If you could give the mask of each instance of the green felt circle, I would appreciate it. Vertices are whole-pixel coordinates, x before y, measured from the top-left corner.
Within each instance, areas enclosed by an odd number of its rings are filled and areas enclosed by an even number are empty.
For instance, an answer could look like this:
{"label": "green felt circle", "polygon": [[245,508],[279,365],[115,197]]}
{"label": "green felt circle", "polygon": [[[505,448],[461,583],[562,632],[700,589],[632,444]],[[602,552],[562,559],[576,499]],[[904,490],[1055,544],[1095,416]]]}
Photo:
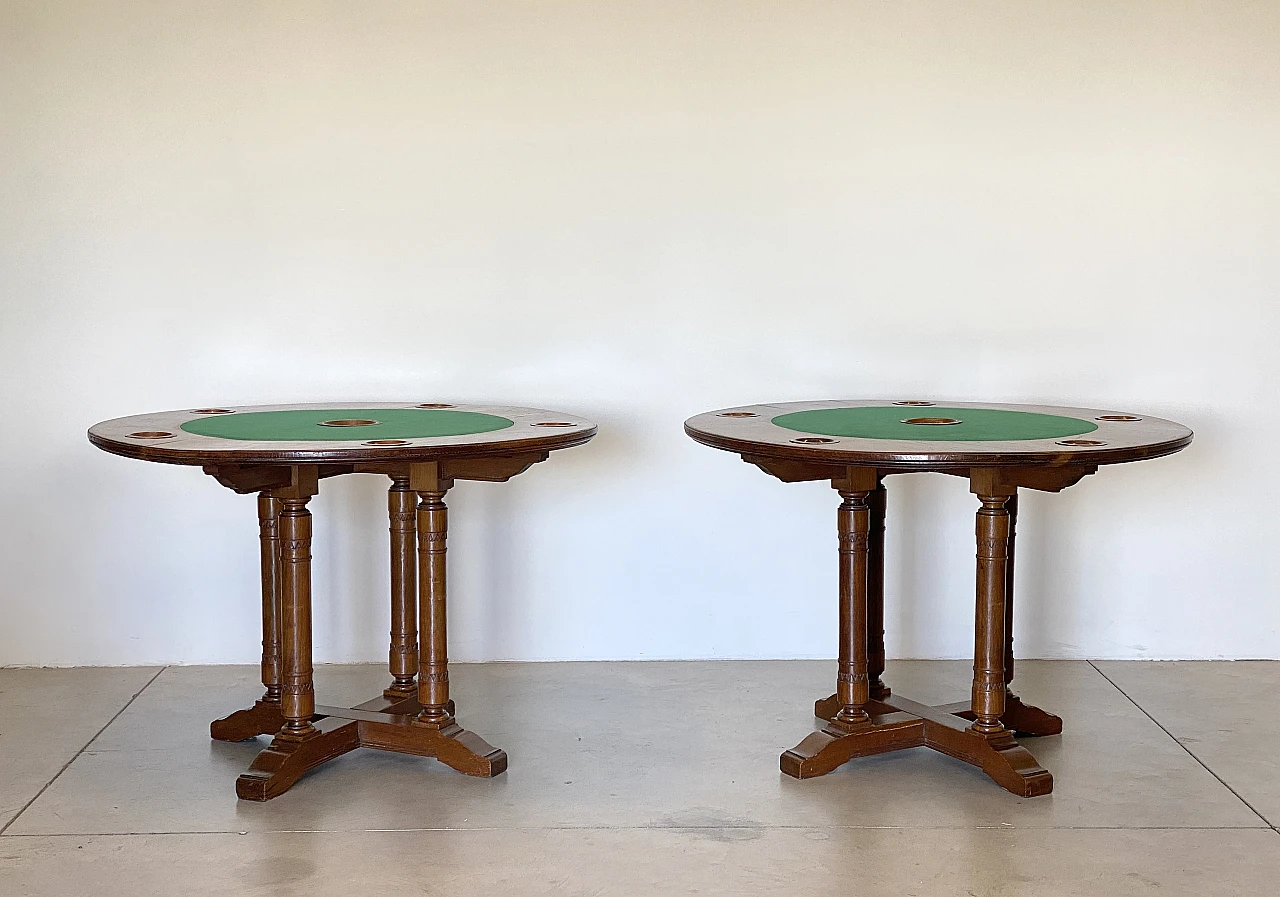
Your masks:
{"label": "green felt circle", "polygon": [[[332,408],[328,409],[306,409],[224,414],[200,418],[182,424],[181,429],[189,433],[226,439],[252,441],[365,441],[379,439],[406,439],[469,435],[495,431],[514,426],[513,420],[489,414],[453,410]],[[357,426],[322,426],[324,421],[372,419],[376,424]]]}
{"label": "green felt circle", "polygon": [[[1089,421],[1070,417],[1029,412],[993,409],[940,407],[872,406],[810,410],[779,415],[771,420],[775,425],[798,432],[841,437],[927,441],[1005,441],[1055,439],[1085,434],[1097,430],[1097,425]],[[905,424],[901,421],[912,418],[948,418],[961,420],[960,424],[940,425]]]}

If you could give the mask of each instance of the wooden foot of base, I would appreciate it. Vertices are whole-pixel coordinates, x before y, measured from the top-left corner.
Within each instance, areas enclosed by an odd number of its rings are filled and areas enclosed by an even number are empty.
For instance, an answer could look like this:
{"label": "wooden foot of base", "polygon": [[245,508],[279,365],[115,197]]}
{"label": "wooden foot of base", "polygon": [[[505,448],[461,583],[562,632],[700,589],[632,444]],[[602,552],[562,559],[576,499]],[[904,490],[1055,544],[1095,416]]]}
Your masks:
{"label": "wooden foot of base", "polygon": [[283,732],[277,735],[269,746],[256,757],[247,772],[238,777],[236,784],[237,795],[245,800],[265,801],[284,793],[307,771],[360,746],[357,722],[338,719],[324,719],[316,723],[313,731],[305,736],[295,737]]}
{"label": "wooden foot of base", "polygon": [[263,701],[211,724],[211,734],[217,740],[238,741],[264,734],[276,734],[271,744],[256,757],[249,770],[237,779],[236,793],[243,799],[265,801],[284,793],[307,771],[356,748],[365,747],[436,758],[448,766],[469,776],[492,777],[506,771],[508,760],[505,752],[488,744],[478,735],[462,728],[453,718],[454,703],[448,702],[449,717],[437,723],[422,723],[416,718],[422,709],[415,695],[389,697],[385,694],[352,708],[318,706],[312,720],[315,731],[299,736],[282,730],[284,722],[279,705]]}
{"label": "wooden foot of base", "polygon": [[279,703],[259,700],[251,708],[235,712],[224,718],[213,721],[210,725],[210,736],[215,740],[234,742],[246,740],[257,736],[277,733],[284,725],[285,721]]}
{"label": "wooden foot of base", "polygon": [[797,746],[783,753],[780,758],[780,768],[783,773],[798,779],[811,778],[827,774],[855,757],[868,756],[918,746],[923,743],[923,722],[906,714],[891,714],[874,716],[869,722],[847,728],[836,722],[831,722],[808,736]]}
{"label": "wooden foot of base", "polygon": [[[831,720],[779,758],[781,771],[796,778],[809,778],[826,774],[854,758],[921,746],[928,747],[977,766],[1008,791],[1023,797],[1039,796],[1052,791],[1052,777],[1026,749],[1016,743],[1012,730],[990,735],[977,733],[950,707],[930,707],[894,695],[867,704],[868,722],[850,728]],[[817,702],[815,710],[820,717],[829,708],[831,699]]]}
{"label": "wooden foot of base", "polygon": [[[986,774],[1009,792],[1022,797],[1033,797],[1049,794],[1052,790],[1053,781],[1050,773],[1039,765],[1035,757],[1015,741],[1012,733],[1007,731],[999,737],[984,737],[966,730],[971,737],[967,738],[956,753],[943,751],[980,767]],[[979,745],[974,743],[974,739],[982,739],[986,743]]]}
{"label": "wooden foot of base", "polygon": [[815,700],[814,710],[814,714],[816,718],[827,721],[833,721],[842,706],[837,695],[833,694],[827,698]]}
{"label": "wooden foot of base", "polygon": [[1061,718],[1032,705],[1026,704],[1016,695],[1009,693],[1006,698],[1006,710],[1001,719],[1005,726],[1019,736],[1032,737],[1059,735],[1063,729],[1063,723]]}
{"label": "wooden foot of base", "polygon": [[398,717],[386,722],[362,719],[360,723],[360,739],[363,746],[436,758],[446,765],[467,775],[478,777],[495,777],[506,770],[509,761],[505,752],[490,745],[480,736],[461,727],[451,718],[440,725],[424,724],[411,717]]}

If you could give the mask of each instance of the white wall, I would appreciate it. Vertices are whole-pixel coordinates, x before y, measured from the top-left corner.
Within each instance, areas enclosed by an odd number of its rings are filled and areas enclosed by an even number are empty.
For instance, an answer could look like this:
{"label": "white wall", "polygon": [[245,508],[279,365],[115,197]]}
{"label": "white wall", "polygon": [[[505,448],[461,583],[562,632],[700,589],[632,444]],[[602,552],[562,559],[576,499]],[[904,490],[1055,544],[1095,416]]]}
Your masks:
{"label": "white wall", "polygon": [[[1028,496],[1021,525],[1019,653],[1041,657],[1280,657],[1277,563],[1277,289],[1280,285],[1280,4],[1273,2],[752,2],[737,0],[212,3],[0,1],[0,664],[251,663],[258,655],[255,506],[193,470],[124,460],[90,448],[83,430],[100,418],[222,403],[378,399],[497,401],[563,409],[597,419],[602,435],[503,486],[464,484],[452,494],[452,655],[456,660],[833,656],[836,496],[823,484],[785,485],[682,436],[685,416],[730,404],[823,397],[923,397],[1096,405],[1169,416],[1197,430],[1195,445],[1173,458],[1106,470],[1059,496]],[[971,653],[973,500],[961,480],[921,476],[891,480],[889,648],[893,656],[956,657]],[[367,477],[325,482],[316,510],[316,658],[329,661],[385,658],[387,576],[383,484]]]}

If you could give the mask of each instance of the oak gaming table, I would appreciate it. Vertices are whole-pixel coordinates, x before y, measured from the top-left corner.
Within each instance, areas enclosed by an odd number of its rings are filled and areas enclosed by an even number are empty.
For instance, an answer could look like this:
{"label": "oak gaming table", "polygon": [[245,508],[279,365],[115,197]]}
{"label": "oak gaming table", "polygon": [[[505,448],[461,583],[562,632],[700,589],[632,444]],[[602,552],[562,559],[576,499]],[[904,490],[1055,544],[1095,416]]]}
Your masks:
{"label": "oak gaming table", "polygon": [[[263,631],[262,678],[266,691],[253,706],[211,723],[212,738],[234,742],[269,733],[275,736],[235,785],[240,798],[263,801],[282,794],[310,769],[360,746],[436,758],[464,774],[491,778],[505,771],[508,756],[457,724],[449,691],[446,627],[446,493],[456,480],[505,481],[547,458],[551,451],[585,444],[596,432],[596,426],[578,417],[536,409],[480,405],[367,403],[356,405],[290,405],[208,408],[140,415],[102,422],[89,429],[89,441],[107,452],[148,461],[199,466],[221,484],[240,494],[256,493],[260,535]],[[356,472],[389,476],[391,603],[390,685],[382,695],[351,709],[316,705],[313,690],[311,606],[311,515],[307,508],[322,479]],[[419,618],[423,629],[420,652],[418,634]]]}
{"label": "oak gaming table", "polygon": [[[1089,409],[911,400],[907,401],[827,401],[753,405],[700,414],[686,421],[685,433],[702,444],[732,452],[784,482],[829,480],[842,499],[838,512],[839,556],[839,654],[836,693],[814,704],[820,727],[779,759],[782,773],[801,779],[824,775],[853,759],[922,745],[977,766],[1008,791],[1026,797],[1050,793],[1053,778],[1014,737],[1060,734],[1063,724],[1057,716],[1022,702],[1009,688],[1015,670],[1012,644],[1014,549],[1018,489],[1060,492],[1105,465],[1158,457],[1176,452],[1191,443],[1193,432],[1180,424],[1144,415]],[[885,477],[912,472],[937,472],[966,478],[978,500],[974,675],[969,702],[931,707],[894,695],[881,679],[885,666],[883,619]]]}

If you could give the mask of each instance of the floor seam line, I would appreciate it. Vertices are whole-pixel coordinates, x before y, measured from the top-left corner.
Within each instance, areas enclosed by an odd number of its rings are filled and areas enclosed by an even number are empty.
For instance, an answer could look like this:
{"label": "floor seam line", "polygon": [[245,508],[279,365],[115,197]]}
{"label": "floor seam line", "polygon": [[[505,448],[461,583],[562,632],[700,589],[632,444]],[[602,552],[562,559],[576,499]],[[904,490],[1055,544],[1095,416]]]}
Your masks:
{"label": "floor seam line", "polygon": [[1093,661],[1089,659],[1088,663],[1107,681],[1163,732],[1189,756],[1194,760],[1264,823],[1269,828],[1277,830],[1275,826],[1255,807],[1211,768],[1167,728],[1104,672]]}
{"label": "floor seam line", "polygon": [[142,693],[167,669],[167,665],[161,667],[98,731],[67,761],[49,781],[45,783],[31,799],[24,804],[17,814],[0,828],[0,837],[4,835],[20,818],[60,777],[77,759],[85,753],[98,737],[127,710]]}
{"label": "floor seam line", "polygon": [[1269,825],[1247,826],[1094,826],[1087,825],[1025,826],[993,824],[945,826],[881,825],[850,825],[681,826],[651,825],[521,826],[482,826],[463,828],[433,827],[393,828],[223,830],[70,832],[28,833],[12,834],[9,838],[58,838],[231,835],[237,836],[294,834],[299,835],[343,834],[479,833],[530,831],[576,832],[581,831],[654,832],[749,831],[991,831],[1014,832],[1081,831],[1167,831],[1171,832],[1270,831],[1280,834],[1280,829]]}

